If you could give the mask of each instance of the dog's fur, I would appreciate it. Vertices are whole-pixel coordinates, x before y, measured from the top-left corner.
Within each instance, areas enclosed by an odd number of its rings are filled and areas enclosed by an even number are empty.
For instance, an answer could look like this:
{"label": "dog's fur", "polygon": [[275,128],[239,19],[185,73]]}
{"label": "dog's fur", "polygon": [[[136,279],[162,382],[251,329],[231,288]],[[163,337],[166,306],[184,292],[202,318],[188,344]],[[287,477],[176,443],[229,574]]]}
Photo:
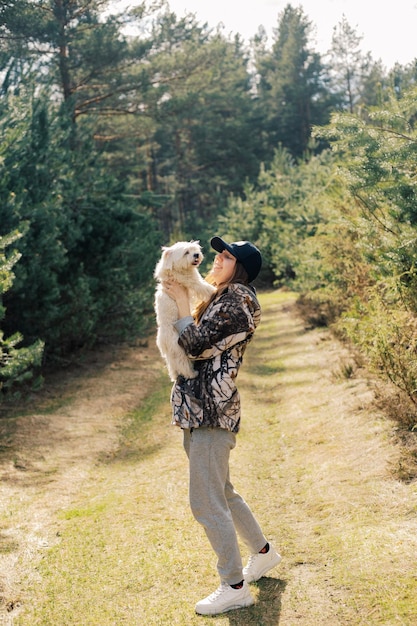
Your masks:
{"label": "dog's fur", "polygon": [[198,268],[204,258],[198,240],[190,242],[178,242],[169,247],[163,247],[162,255],[155,269],[154,276],[158,283],[155,295],[155,308],[157,324],[157,345],[162,356],[165,360],[170,378],[174,382],[179,375],[189,378],[194,378],[196,373],[184,351],[178,343],[178,333],[173,324],[178,320],[178,309],[176,303],[163,289],[162,283],[171,278],[187,287],[190,297],[190,306],[197,302],[209,299],[215,288],[202,278]]}

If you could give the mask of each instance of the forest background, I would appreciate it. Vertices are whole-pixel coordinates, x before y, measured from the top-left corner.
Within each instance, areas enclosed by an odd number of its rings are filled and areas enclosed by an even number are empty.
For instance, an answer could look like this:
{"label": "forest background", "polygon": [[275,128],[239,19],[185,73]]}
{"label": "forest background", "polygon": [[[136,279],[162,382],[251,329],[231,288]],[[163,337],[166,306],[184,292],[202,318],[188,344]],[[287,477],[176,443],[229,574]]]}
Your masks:
{"label": "forest background", "polygon": [[179,19],[165,1],[145,2],[120,15],[116,4],[102,0],[5,0],[0,9],[0,403],[40,386],[49,367],[63,367],[99,342],[129,341],[144,335],[153,323],[154,268],[162,246],[181,240],[199,239],[210,264],[209,238],[215,233],[230,239],[249,239],[261,248],[265,263],[257,287],[284,287],[299,292],[299,308],[310,325],[326,325],[356,348],[357,359],[394,386],[395,410],[404,438],[415,437],[417,393],[417,167],[417,62],[388,69],[361,49],[361,38],[345,19],[334,27],[332,46],[326,55],[318,54],[311,45],[312,23],[302,9],[288,4],[278,16],[271,45],[261,27],[249,43],[198,22],[193,14]]}

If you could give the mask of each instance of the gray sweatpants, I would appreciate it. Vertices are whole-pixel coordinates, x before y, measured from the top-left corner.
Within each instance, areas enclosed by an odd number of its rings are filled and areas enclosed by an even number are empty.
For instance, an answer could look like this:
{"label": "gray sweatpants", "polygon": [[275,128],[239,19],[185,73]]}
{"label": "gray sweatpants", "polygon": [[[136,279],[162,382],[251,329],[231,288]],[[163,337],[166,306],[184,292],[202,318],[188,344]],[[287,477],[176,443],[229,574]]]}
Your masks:
{"label": "gray sweatpants", "polygon": [[230,451],[236,446],[236,435],[224,429],[216,428],[212,429],[203,427],[191,431],[184,428],[184,447],[189,459],[189,494],[191,510],[196,520],[203,526],[212,547],[218,558],[217,568],[222,581],[232,585],[243,581],[242,562],[236,532],[253,554],[259,552],[267,542],[258,523],[246,502],[234,489],[230,481],[229,468]]}

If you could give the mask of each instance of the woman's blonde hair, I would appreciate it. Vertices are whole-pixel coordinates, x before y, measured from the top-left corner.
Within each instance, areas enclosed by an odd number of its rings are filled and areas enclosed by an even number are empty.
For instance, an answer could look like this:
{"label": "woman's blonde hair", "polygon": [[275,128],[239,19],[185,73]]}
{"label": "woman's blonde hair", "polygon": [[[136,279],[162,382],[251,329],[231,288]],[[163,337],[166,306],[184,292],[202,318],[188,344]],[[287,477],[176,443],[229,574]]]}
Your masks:
{"label": "woman's blonde hair", "polygon": [[237,259],[233,274],[228,282],[217,285],[215,282],[211,272],[206,276],[207,282],[218,287],[217,288],[208,301],[204,301],[197,305],[193,313],[193,317],[198,325],[204,313],[213,300],[226,291],[229,285],[235,283],[248,284],[248,275],[242,264]]}

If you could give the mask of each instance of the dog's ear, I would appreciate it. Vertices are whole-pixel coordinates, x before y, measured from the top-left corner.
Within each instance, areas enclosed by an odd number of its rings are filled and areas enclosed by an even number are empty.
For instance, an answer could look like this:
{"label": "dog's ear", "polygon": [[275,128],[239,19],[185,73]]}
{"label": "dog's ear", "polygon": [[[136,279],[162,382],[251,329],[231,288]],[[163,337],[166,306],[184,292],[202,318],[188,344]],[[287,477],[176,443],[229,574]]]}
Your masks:
{"label": "dog's ear", "polygon": [[172,265],[172,261],[167,267],[167,262],[169,258],[169,254],[170,250],[168,247],[163,246],[161,247],[162,253],[160,259],[155,267],[154,276],[156,279],[160,279],[163,273],[167,269],[171,269]]}
{"label": "dog's ear", "polygon": [[164,247],[162,256],[164,269],[169,270],[173,269],[172,268],[172,250],[169,248]]}

